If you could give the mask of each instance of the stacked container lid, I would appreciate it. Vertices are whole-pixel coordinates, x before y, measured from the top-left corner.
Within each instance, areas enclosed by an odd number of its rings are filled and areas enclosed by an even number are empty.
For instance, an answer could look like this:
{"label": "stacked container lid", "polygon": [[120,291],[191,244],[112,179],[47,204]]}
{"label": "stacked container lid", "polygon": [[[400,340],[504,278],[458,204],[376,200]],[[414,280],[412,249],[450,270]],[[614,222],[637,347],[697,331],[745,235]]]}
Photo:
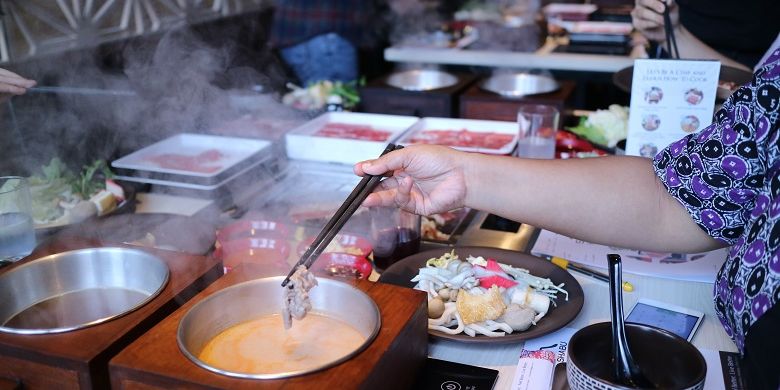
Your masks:
{"label": "stacked container lid", "polygon": [[265,140],[200,134],[182,133],[150,145],[114,161],[112,165],[118,173],[117,179],[133,182],[150,184],[157,188],[162,188],[170,192],[184,192],[209,196],[244,177],[263,168],[262,164],[272,158],[271,143]]}

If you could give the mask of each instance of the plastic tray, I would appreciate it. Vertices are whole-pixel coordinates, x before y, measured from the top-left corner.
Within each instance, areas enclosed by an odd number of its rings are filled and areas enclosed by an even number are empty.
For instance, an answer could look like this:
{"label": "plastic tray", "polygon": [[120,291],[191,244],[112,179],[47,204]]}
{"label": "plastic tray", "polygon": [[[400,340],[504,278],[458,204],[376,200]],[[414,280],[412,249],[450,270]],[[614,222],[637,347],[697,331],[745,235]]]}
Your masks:
{"label": "plastic tray", "polygon": [[453,147],[455,149],[471,152],[476,152],[489,154],[506,155],[511,154],[517,143],[518,135],[518,126],[516,122],[483,120],[442,118],[426,117],[417,122],[398,142],[403,145],[409,145],[413,139],[422,133],[429,130],[444,130],[459,131],[464,130],[475,133],[496,133],[506,135],[511,135],[510,141],[496,148],[492,148],[478,145],[469,146],[455,145],[433,142],[419,142],[422,143],[435,143]]}
{"label": "plastic tray", "polygon": [[[112,165],[125,180],[144,182],[159,181],[209,187],[218,185],[233,177],[243,170],[254,165],[265,156],[270,154],[270,142],[265,140],[200,134],[183,133],[168,138],[148,146],[112,162]],[[164,166],[152,159],[161,156],[173,160],[180,160],[198,161],[199,167],[197,164],[190,169],[183,163],[178,167]],[[194,156],[210,153],[212,157],[199,160]]]}
{"label": "plastic tray", "polygon": [[240,176],[248,173],[253,170],[260,169],[265,160],[262,160],[254,162],[248,166],[242,168],[229,176],[219,183],[206,185],[175,181],[157,179],[145,177],[140,177],[120,175],[116,175],[117,179],[125,181],[163,186],[189,189],[203,191],[213,191],[231,182]]}
{"label": "plastic tray", "polygon": [[[379,156],[387,144],[396,141],[406,131],[419,120],[419,117],[376,114],[339,112],[334,112],[321,115],[286,134],[286,147],[287,155],[291,159],[315,161],[344,164],[353,164],[363,160],[375,158]],[[389,132],[389,136],[384,141],[322,136],[315,134],[329,123],[341,123],[349,125],[361,125],[370,126],[372,129]]]}
{"label": "plastic tray", "polygon": [[580,21],[576,22],[568,23],[563,26],[568,30],[570,34],[600,34],[604,35],[608,34],[615,35],[628,35],[633,29],[633,25],[629,22],[594,21]]}
{"label": "plastic tray", "polygon": [[596,11],[598,7],[594,4],[582,4],[560,3],[549,3],[542,9],[544,14],[549,18],[552,17],[556,17],[565,20],[583,21],[588,19],[592,13]]}

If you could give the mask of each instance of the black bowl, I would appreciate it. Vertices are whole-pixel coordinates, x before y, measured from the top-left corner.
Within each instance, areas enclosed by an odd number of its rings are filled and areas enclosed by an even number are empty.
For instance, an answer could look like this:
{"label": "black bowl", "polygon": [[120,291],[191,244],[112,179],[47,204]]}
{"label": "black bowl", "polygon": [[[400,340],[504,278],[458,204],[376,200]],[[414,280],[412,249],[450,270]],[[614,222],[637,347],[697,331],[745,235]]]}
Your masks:
{"label": "black bowl", "polygon": [[[646,377],[659,389],[699,389],[703,387],[706,374],[706,362],[697,348],[683,338],[665,330],[642,324],[626,323],[626,335],[632,356]],[[616,381],[613,373],[611,324],[607,321],[582,328],[571,337],[568,350],[567,376],[571,389],[595,388],[610,389],[628,389]]]}

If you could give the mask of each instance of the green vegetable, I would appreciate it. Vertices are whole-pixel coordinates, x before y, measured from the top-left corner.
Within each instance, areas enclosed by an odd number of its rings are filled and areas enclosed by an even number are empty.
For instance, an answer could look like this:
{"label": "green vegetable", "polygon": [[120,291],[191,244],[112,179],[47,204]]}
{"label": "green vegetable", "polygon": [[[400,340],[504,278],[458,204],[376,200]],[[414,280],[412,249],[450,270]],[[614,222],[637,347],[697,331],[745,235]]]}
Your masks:
{"label": "green vegetable", "polygon": [[31,186],[48,185],[61,180],[71,181],[72,176],[63,162],[58,158],[54,156],[47,165],[42,166],[41,170],[42,174],[37,174],[30,177],[29,180]]}
{"label": "green vegetable", "polygon": [[[89,199],[90,196],[103,189],[105,189],[105,179],[113,178],[113,175],[106,164],[104,160],[96,160],[91,165],[85,166],[80,174],[72,183],[73,192],[80,195],[84,199]],[[95,174],[98,170],[102,171],[103,177],[101,180],[95,180]]]}
{"label": "green vegetable", "polygon": [[581,118],[579,124],[575,127],[569,128],[569,130],[578,135],[587,139],[592,142],[610,147],[614,147],[621,140],[626,138],[628,129],[628,117],[629,112],[628,107],[624,107],[616,104],[612,104],[606,109],[597,110],[588,114],[587,118]]}
{"label": "green vegetable", "polygon": [[360,79],[345,83],[338,81],[333,83],[331,94],[340,96],[343,100],[343,107],[349,109],[355,107],[360,101],[360,96],[357,87],[365,85],[365,78],[361,77]]}
{"label": "green vegetable", "polygon": [[608,144],[607,140],[603,132],[599,129],[593,126],[588,124],[588,117],[581,117],[578,126],[567,128],[572,132],[592,142],[599,144],[604,145]]}
{"label": "green vegetable", "polygon": [[[73,174],[59,158],[55,157],[51,159],[49,163],[41,167],[41,172],[30,177],[29,179],[32,202],[32,217],[38,223],[43,223],[57,219],[65,213],[59,202],[74,204],[81,200],[86,200],[99,191],[105,188],[105,180],[114,176],[104,160],[97,160],[88,166],[84,166],[81,172],[77,175]],[[103,175],[98,175],[99,171]]]}
{"label": "green vegetable", "polygon": [[431,258],[426,261],[426,266],[429,267],[446,268],[449,263],[454,260],[458,260],[458,256],[453,249],[450,253],[445,253],[441,256],[437,258]]}

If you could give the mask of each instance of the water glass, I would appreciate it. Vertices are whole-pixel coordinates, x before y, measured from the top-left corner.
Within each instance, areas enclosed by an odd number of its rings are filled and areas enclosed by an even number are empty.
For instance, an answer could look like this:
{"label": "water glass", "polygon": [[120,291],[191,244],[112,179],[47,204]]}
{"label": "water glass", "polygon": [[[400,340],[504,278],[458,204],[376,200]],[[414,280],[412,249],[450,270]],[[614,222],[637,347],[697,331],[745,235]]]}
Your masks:
{"label": "water glass", "polygon": [[16,261],[30,254],[35,246],[35,236],[31,210],[31,200],[28,182],[25,178],[14,176],[0,177],[0,262]]}
{"label": "water glass", "polygon": [[547,105],[522,105],[517,114],[519,130],[518,146],[516,150],[515,156],[525,158],[548,159],[554,158],[555,152],[556,136],[559,120],[559,112],[555,107]]}
{"label": "water glass", "polygon": [[375,267],[380,273],[396,262],[419,251],[421,238],[420,234],[421,222],[421,216],[407,212],[395,207],[372,207],[370,211],[371,223],[371,231],[370,238],[373,248],[373,259]]}

